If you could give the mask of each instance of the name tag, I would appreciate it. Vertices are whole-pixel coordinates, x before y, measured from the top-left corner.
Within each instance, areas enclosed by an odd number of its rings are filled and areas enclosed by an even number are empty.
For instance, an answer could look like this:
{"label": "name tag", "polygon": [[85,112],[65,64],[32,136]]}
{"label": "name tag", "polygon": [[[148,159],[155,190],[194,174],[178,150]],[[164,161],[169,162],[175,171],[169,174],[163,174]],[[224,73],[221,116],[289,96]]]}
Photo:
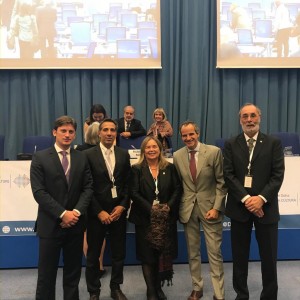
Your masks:
{"label": "name tag", "polygon": [[252,188],[252,176],[250,175],[246,175],[245,178],[244,183],[244,187],[247,188]]}
{"label": "name tag", "polygon": [[116,186],[113,186],[111,189],[112,198],[117,198],[117,191]]}

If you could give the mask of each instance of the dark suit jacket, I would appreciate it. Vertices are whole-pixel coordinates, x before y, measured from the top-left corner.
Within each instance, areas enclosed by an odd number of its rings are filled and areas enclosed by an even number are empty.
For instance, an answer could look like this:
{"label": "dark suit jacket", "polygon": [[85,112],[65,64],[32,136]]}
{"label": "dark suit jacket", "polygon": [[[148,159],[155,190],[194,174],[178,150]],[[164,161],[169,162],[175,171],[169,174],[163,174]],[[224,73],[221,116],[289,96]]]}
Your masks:
{"label": "dark suit jacket", "polygon": [[279,221],[278,195],[284,176],[284,158],[280,140],[275,137],[259,133],[253,153],[251,169],[252,181],[252,188],[244,188],[244,182],[245,176],[248,172],[249,156],[249,152],[245,138],[243,133],[225,142],[224,153],[224,174],[225,182],[228,188],[228,195],[225,213],[228,217],[241,222],[247,221],[252,214],[247,210],[241,200],[248,194],[251,196],[260,195],[264,196],[267,201],[263,206],[264,216],[258,219],[259,222],[267,224],[275,223]]}
{"label": "dark suit jacket", "polygon": [[[133,119],[130,124],[129,131],[131,134],[131,138],[135,138],[141,136],[146,135],[146,131],[139,120],[135,119]],[[119,134],[123,132],[125,132],[125,128],[124,123],[125,125],[124,117],[117,120],[118,126],[118,132]]]}
{"label": "dark suit jacket", "polygon": [[[156,197],[155,192],[155,183],[147,165],[134,165],[132,168],[132,172],[130,184],[130,197],[133,202],[132,202],[129,220],[137,225],[146,225],[150,224],[150,215],[153,201]],[[167,203],[171,210],[171,215],[174,221],[176,221],[178,217],[178,211],[179,203],[182,193],[182,185],[174,165],[169,163],[165,170],[160,170],[158,177],[158,189],[159,191],[158,198],[161,204]]]}
{"label": "dark suit jacket", "polygon": [[[84,231],[86,224],[86,211],[92,197],[92,179],[89,167],[85,155],[78,151],[71,149],[70,155],[71,157],[71,167],[70,171],[69,184],[64,173],[63,168],[58,155],[54,147],[36,152],[33,156],[30,171],[31,184],[33,195],[39,205],[38,209],[37,226],[37,232],[40,237],[59,237],[65,230],[78,231]],[[77,209],[81,214],[79,221],[76,225],[69,229],[62,229],[60,225],[61,221],[60,216],[65,210],[72,210]]]}
{"label": "dark suit jacket", "polygon": [[117,188],[117,193],[118,197],[113,199],[111,193],[112,184],[109,175],[102,152],[99,145],[84,151],[87,157],[92,174],[94,195],[89,208],[89,215],[97,218],[97,215],[103,210],[109,213],[112,211],[115,206],[121,205],[127,209],[129,206],[128,183],[130,172],[130,158],[127,150],[122,149],[118,147],[114,147],[115,159],[115,165],[114,172],[115,184]]}

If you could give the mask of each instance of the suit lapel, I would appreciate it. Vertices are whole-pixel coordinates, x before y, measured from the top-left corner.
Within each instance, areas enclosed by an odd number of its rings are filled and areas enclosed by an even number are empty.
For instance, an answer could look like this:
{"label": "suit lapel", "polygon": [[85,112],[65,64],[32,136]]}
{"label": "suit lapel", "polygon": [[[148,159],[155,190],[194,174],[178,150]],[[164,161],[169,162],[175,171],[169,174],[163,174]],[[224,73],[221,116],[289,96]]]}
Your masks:
{"label": "suit lapel", "polygon": [[241,134],[237,137],[237,142],[242,151],[243,154],[245,159],[249,162],[249,151],[245,137],[243,133]]}
{"label": "suit lapel", "polygon": [[264,144],[264,136],[263,134],[259,132],[259,134],[258,134],[256,143],[254,149],[252,160],[253,161],[257,158],[260,152],[263,148]]}
{"label": "suit lapel", "polygon": [[[181,157],[184,169],[190,170],[189,163],[189,155],[188,150],[186,147],[182,149],[182,153]],[[193,179],[191,175],[190,171],[188,172],[190,180],[193,182]]]}
{"label": "suit lapel", "polygon": [[105,161],[104,157],[103,156],[102,151],[99,145],[95,147],[94,146],[96,157],[95,155],[97,162],[98,163],[99,163],[101,167],[105,170],[105,175],[107,176],[108,180],[111,180],[109,174]]}

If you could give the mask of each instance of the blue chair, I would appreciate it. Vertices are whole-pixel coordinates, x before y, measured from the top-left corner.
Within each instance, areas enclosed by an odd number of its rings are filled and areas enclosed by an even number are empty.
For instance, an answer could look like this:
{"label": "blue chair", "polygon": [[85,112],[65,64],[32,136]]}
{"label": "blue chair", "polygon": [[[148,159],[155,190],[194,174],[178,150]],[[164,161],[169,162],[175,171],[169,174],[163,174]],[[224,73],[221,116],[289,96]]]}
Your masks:
{"label": "blue chair", "polygon": [[226,138],[219,138],[215,140],[215,146],[219,147],[222,151],[222,153],[224,148],[225,142],[227,139],[228,138]]}
{"label": "blue chair", "polygon": [[51,147],[54,143],[53,137],[51,136],[27,136],[29,137],[25,137],[23,141],[23,153],[30,154],[32,154],[36,152],[37,151],[45,149]]}
{"label": "blue chair", "polygon": [[142,143],[146,136],[142,136],[134,138],[129,138],[127,139],[119,135],[118,142],[119,147],[126,149],[140,149]]}
{"label": "blue chair", "polygon": [[4,160],[4,142],[5,138],[4,135],[0,135],[0,160]]}
{"label": "blue chair", "polygon": [[271,135],[278,137],[281,141],[283,149],[284,154],[288,156],[291,155],[300,155],[300,144],[299,137],[298,133],[280,132],[274,132],[276,133],[271,133]]}

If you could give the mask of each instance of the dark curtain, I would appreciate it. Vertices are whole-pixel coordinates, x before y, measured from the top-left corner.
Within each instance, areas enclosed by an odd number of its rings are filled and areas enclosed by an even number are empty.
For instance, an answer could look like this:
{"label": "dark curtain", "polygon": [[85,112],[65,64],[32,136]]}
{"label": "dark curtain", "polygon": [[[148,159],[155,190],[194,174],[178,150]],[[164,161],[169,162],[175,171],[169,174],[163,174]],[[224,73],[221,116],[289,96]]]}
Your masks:
{"label": "dark curtain", "polygon": [[112,118],[122,117],[123,106],[130,104],[136,107],[136,118],[140,119],[146,128],[152,123],[152,112],[157,107],[163,107],[175,131],[173,138],[173,148],[182,146],[178,133],[178,124],[187,119],[194,120],[199,124],[201,131],[201,140],[212,145],[216,138],[233,136],[240,132],[238,113],[240,106],[246,102],[255,102],[262,110],[262,131],[268,133],[279,131],[300,132],[300,126],[297,116],[300,116],[300,73],[298,69],[216,69],[216,0],[161,0],[162,36],[162,70],[0,70],[0,134],[5,134],[5,157],[15,159],[17,153],[22,151],[23,137],[31,135],[51,135],[52,124],[55,118],[66,113],[78,120],[77,145],[82,142],[83,123],[93,102],[103,104]]}

